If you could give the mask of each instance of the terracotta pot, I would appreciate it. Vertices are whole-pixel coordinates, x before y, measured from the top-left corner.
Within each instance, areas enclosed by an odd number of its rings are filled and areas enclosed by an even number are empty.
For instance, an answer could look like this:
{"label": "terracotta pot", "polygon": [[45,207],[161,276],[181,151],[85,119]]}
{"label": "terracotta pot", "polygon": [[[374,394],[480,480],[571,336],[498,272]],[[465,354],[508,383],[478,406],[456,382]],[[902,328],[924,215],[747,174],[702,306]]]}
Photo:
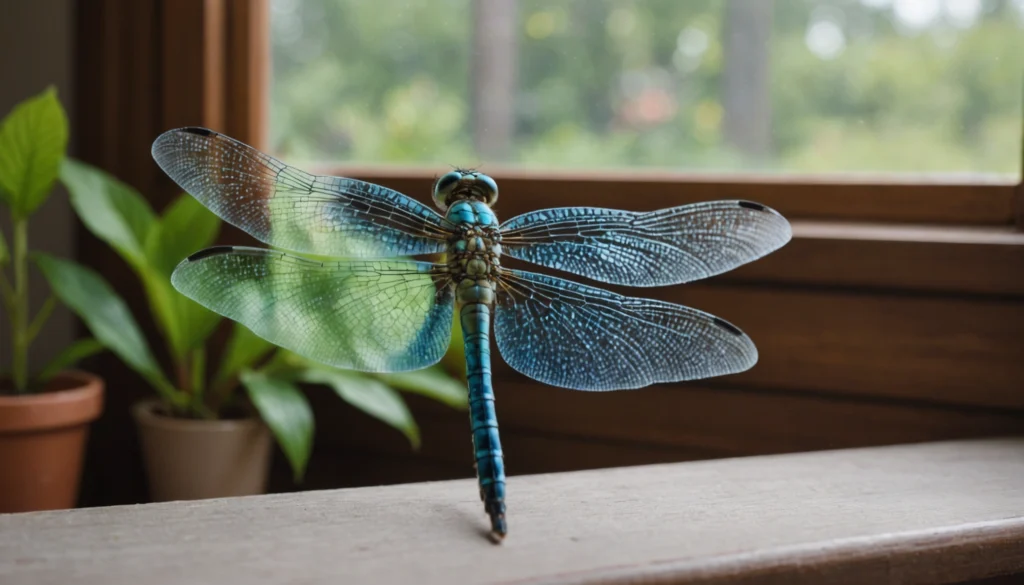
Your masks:
{"label": "terracotta pot", "polygon": [[133,406],[133,414],[139,430],[151,497],[155,501],[188,500],[261,494],[265,492],[272,446],[271,435],[264,423],[257,418],[229,420],[199,420],[174,418],[162,414],[158,401],[145,401]]}
{"label": "terracotta pot", "polygon": [[72,508],[76,504],[89,425],[102,413],[104,384],[100,378],[81,371],[66,371],[54,377],[43,392],[29,395],[0,395],[0,513]]}

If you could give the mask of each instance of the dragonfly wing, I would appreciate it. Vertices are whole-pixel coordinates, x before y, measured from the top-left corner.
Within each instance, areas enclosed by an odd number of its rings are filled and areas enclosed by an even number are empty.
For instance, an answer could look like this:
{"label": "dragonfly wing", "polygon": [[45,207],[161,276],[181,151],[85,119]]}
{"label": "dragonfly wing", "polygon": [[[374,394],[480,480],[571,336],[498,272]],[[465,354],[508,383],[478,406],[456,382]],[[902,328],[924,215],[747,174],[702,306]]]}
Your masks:
{"label": "dragonfly wing", "polygon": [[344,368],[373,372],[395,372],[424,368],[439,361],[449,345],[453,311],[453,290],[443,266],[423,262],[396,260],[352,260],[319,262],[264,249],[225,246],[202,251],[181,262],[172,275],[172,284],[181,292],[211,310],[243,324],[264,339],[316,361]]}
{"label": "dragonfly wing", "polygon": [[175,182],[223,219],[268,245],[307,254],[363,258],[393,257],[444,252],[450,223],[432,209],[400,193],[377,185],[346,178],[313,175],[287,165],[227,136],[201,128],[184,128],[166,132],[157,138],[152,147],[153,158]]}
{"label": "dragonfly wing", "polygon": [[757,350],[748,336],[727,321],[694,309],[657,300],[633,298],[550,276],[514,270],[503,270],[494,326],[498,348],[506,362],[521,373],[547,384],[573,389],[601,391],[638,388],[657,383],[698,379],[740,372],[752,367],[757,362]]}
{"label": "dragonfly wing", "polygon": [[644,213],[598,208],[576,207],[539,210],[512,218],[501,226],[503,252],[512,257],[608,283],[640,287],[670,285],[693,281],[722,273],[759,258],[783,246],[791,237],[790,225],[778,212],[757,203],[731,200],[698,203]]}

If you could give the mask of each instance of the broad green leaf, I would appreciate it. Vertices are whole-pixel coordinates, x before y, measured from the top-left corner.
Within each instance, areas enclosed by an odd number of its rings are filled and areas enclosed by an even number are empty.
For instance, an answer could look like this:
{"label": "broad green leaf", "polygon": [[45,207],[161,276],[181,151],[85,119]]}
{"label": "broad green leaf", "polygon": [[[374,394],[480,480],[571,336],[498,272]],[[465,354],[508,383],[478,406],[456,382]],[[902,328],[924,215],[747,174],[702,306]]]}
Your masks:
{"label": "broad green leaf", "polygon": [[61,167],[61,179],[69,191],[71,202],[78,216],[91,233],[114,248],[138,274],[145,266],[145,243],[148,236],[157,226],[157,218],[146,200],[135,190],[100,169],[79,161],[68,158]]}
{"label": "broad green leaf", "polygon": [[19,104],[0,124],[0,193],[10,208],[15,218],[27,217],[46,199],[58,175],[61,163],[65,155],[68,138],[68,121],[55,89],[51,86],[38,95]]}
{"label": "broad green leaf", "polygon": [[[175,291],[169,281],[169,271],[163,268],[163,261],[151,262],[147,253],[149,246],[162,250],[159,244],[162,224],[143,197],[138,192],[101,170],[84,163],[68,159],[63,166],[61,176],[71,195],[71,201],[82,221],[92,233],[113,247],[135,271],[143,283],[152,312],[161,332],[167,340],[175,362],[182,362],[190,350],[202,344],[219,322],[219,317]],[[174,210],[177,204],[170,211],[172,228],[189,234],[187,217],[192,214]],[[201,232],[207,233],[208,220],[196,220]],[[160,259],[162,252],[153,254]]]}
{"label": "broad green leaf", "polygon": [[221,358],[221,364],[214,379],[216,385],[236,375],[244,368],[250,368],[274,349],[274,345],[257,336],[244,326],[236,322],[233,328],[232,336],[229,340],[224,354]]}
{"label": "broad green leaf", "polygon": [[77,340],[68,346],[51,360],[44,368],[38,377],[41,382],[47,381],[62,371],[76,364],[86,358],[99,353],[107,348],[94,338],[85,338]]}
{"label": "broad green leaf", "polygon": [[286,456],[292,468],[295,480],[300,481],[303,476],[311,453],[314,428],[314,420],[312,410],[306,398],[294,384],[282,378],[269,377],[262,373],[246,369],[241,372],[241,379],[251,400],[263,419],[270,428]]}
{"label": "broad green leaf", "polygon": [[0,267],[6,265],[9,260],[9,254],[5,236],[4,236],[2,231],[0,231]]}
{"label": "broad green leaf", "polygon": [[380,380],[391,387],[423,395],[456,408],[465,408],[468,403],[468,391],[466,386],[460,381],[453,379],[440,365],[425,369],[405,372],[378,375]]}
{"label": "broad green leaf", "polygon": [[146,239],[146,253],[151,265],[168,278],[178,264],[189,255],[211,245],[215,241],[221,224],[219,218],[189,194],[182,194],[167,209],[159,221],[159,229],[153,229]]}
{"label": "broad green leaf", "polygon": [[327,384],[344,400],[358,409],[382,421],[403,433],[408,438],[414,450],[420,447],[420,436],[418,426],[399,393],[379,380],[358,372],[340,370],[332,368],[310,368],[300,375],[305,382]]}
{"label": "broad green leaf", "polygon": [[188,255],[213,243],[219,230],[220,220],[191,196],[184,194],[169,206],[162,217],[151,228],[144,241],[147,264],[146,286],[153,312],[169,342],[176,362],[184,359],[188,352],[202,345],[222,318],[176,291],[170,284],[170,276],[175,266]]}
{"label": "broad green leaf", "polygon": [[162,334],[166,339],[174,361],[179,363],[186,358],[189,351],[200,346],[215,329],[222,317],[206,309],[175,290],[168,278],[146,264],[140,272],[152,313]]}
{"label": "broad green leaf", "polygon": [[47,279],[54,294],[83,320],[95,338],[146,379],[171,405],[180,405],[182,398],[164,376],[150,351],[144,337],[125,303],[97,272],[75,263],[37,252],[33,258]]}

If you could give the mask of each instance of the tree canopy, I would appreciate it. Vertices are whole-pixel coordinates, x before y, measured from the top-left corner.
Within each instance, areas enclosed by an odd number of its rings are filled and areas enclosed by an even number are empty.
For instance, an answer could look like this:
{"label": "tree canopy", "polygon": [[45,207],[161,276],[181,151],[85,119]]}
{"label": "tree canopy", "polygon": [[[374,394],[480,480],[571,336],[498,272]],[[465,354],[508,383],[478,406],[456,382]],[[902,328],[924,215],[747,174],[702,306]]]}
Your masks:
{"label": "tree canopy", "polygon": [[[656,167],[680,170],[812,172],[1021,173],[1024,36],[1024,0],[500,0],[515,18],[499,18],[492,5],[463,0],[276,0],[272,3],[273,79],[271,90],[271,143],[275,152],[292,160],[471,165],[494,162],[546,167]],[[512,130],[497,141],[485,139],[505,122]],[[492,83],[512,90],[486,91]]]}

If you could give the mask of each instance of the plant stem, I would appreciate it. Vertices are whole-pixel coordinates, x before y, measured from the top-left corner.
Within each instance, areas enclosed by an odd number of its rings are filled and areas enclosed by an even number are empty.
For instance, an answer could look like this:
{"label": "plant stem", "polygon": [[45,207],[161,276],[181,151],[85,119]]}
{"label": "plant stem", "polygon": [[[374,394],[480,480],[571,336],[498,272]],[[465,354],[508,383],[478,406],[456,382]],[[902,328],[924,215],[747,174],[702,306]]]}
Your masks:
{"label": "plant stem", "polygon": [[28,328],[27,337],[27,342],[30,344],[36,338],[56,307],[56,297],[51,295],[45,302],[31,322]]}
{"label": "plant stem", "polygon": [[12,374],[15,391],[20,394],[28,392],[28,353],[29,343],[28,332],[29,294],[28,271],[28,218],[14,218],[13,225],[12,261],[14,274],[14,295],[11,314],[12,340]]}

